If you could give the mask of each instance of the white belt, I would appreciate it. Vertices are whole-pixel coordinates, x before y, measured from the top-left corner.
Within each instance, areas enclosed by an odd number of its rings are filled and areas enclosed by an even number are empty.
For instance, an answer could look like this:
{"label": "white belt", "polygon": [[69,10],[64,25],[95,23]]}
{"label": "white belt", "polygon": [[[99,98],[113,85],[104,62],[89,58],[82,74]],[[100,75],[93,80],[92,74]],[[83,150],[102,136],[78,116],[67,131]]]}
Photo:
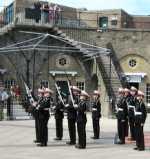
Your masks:
{"label": "white belt", "polygon": [[92,111],[97,111],[97,109],[96,108],[92,108]]}
{"label": "white belt", "polygon": [[142,115],[142,113],[140,112],[135,112],[135,116]]}
{"label": "white belt", "polygon": [[136,106],[128,105],[128,108],[130,108],[134,109],[135,107]]}
{"label": "white belt", "polygon": [[49,108],[44,108],[45,111],[49,111]]}
{"label": "white belt", "polygon": [[118,111],[123,111],[123,109],[122,108],[118,108]]}

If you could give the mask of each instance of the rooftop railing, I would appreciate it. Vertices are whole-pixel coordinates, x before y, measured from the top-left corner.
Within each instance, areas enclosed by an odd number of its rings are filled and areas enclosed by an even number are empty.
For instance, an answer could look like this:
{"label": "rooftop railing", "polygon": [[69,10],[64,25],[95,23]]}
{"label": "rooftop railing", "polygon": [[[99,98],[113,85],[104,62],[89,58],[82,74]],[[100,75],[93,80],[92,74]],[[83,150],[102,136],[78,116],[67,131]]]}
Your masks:
{"label": "rooftop railing", "polygon": [[77,10],[72,11],[52,10],[45,11],[41,9],[25,8],[17,8],[16,13],[15,13],[13,9],[8,10],[10,11],[5,12],[5,11],[0,13],[0,29],[4,28],[5,26],[9,26],[10,24],[21,25],[47,27],[51,27],[55,26],[75,28],[89,28],[100,29],[104,30],[111,29],[150,29],[150,20],[144,21],[132,21],[126,20],[124,23],[121,19],[111,20],[108,16],[108,21],[102,22],[100,18],[102,16],[100,13],[94,12],[77,11]]}

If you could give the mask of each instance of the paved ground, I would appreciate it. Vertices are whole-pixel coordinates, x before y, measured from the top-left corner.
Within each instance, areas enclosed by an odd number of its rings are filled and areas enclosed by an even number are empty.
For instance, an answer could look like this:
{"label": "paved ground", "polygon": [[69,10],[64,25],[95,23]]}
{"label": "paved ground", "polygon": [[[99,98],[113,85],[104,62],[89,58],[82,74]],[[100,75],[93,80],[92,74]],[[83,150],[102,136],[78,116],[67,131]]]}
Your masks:
{"label": "paved ground", "polygon": [[133,150],[135,143],[127,144],[123,146],[115,145],[113,143],[114,137],[116,130],[116,120],[109,119],[103,118],[101,121],[101,139],[94,141],[89,138],[93,135],[92,131],[91,120],[90,115],[88,115],[87,132],[87,149],[83,150],[79,150],[74,148],[74,146],[68,146],[64,143],[68,140],[67,122],[65,118],[64,123],[64,137],[63,141],[59,142],[54,141],[53,139],[55,136],[55,124],[52,116],[49,122],[49,140],[48,147],[37,147],[33,144],[34,134],[34,120],[18,121],[0,121],[0,159],[50,159],[48,158],[55,159],[61,159],[59,158],[66,159],[96,159],[100,158],[105,159],[131,159],[135,157],[137,159],[142,159],[145,157],[150,157],[150,115],[148,118],[145,127],[145,131],[147,136],[146,139],[147,144],[146,151],[140,152]]}

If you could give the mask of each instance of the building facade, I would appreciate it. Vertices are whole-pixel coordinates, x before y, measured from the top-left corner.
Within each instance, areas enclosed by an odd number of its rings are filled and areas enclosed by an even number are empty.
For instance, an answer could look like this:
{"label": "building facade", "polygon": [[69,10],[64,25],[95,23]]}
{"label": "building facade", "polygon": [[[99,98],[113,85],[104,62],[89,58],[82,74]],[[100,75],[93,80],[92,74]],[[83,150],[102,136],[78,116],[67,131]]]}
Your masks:
{"label": "building facade", "polygon": [[[112,101],[117,95],[117,89],[121,86],[125,87],[124,80],[128,83],[128,87],[132,85],[144,91],[146,104],[150,108],[150,77],[149,52],[150,48],[149,44],[150,36],[150,16],[134,16],[127,13],[121,9],[117,10],[89,11],[58,5],[59,9],[49,13],[48,20],[43,19],[43,13],[41,10],[38,21],[34,15],[36,12],[33,10],[34,4],[38,2],[37,0],[22,0],[24,1],[16,0],[2,11],[0,21],[0,41],[3,41],[0,45],[0,70],[8,70],[3,74],[1,74],[1,80],[3,80],[6,88],[10,88],[11,85],[21,84],[21,79],[25,80],[30,86],[36,90],[41,85],[55,89],[54,85],[55,81],[62,87],[64,93],[67,94],[67,80],[71,81],[71,84],[77,85],[80,89],[88,91],[90,94],[95,89],[99,89],[101,93],[102,110],[103,116],[108,116],[112,110]],[[41,35],[40,33],[52,35],[47,37],[39,43],[40,38],[37,38]],[[98,56],[90,52],[97,52],[93,48],[94,45],[99,52]],[[110,49],[110,53],[106,54],[105,48]],[[25,41],[29,41],[34,38],[38,39],[26,43]],[[5,46],[11,46],[10,48],[5,50]],[[88,57],[88,54],[93,54],[93,56]],[[34,44],[38,48],[33,49]],[[46,2],[41,2],[43,6]],[[55,5],[54,4],[50,4],[51,7]],[[84,58],[86,54],[88,58]],[[28,13],[33,13],[32,16]]]}

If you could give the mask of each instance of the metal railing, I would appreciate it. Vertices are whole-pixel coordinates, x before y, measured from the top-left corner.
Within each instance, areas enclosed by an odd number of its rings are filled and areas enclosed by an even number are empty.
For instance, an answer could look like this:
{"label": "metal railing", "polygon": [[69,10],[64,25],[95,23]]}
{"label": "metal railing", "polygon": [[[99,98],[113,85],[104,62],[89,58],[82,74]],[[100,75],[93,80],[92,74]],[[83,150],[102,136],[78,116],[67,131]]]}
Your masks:
{"label": "metal railing", "polygon": [[[40,9],[36,11],[35,9],[29,8],[17,8],[15,13],[13,9],[8,12],[9,13],[1,12],[0,15],[0,28],[4,28],[3,27],[13,23],[13,24],[28,25],[47,26],[52,26],[54,25],[62,27],[81,28],[90,28],[106,30],[109,29],[135,29],[150,29],[150,20],[144,21],[129,20],[123,21],[122,19],[118,19],[116,24],[112,24],[111,20],[108,16],[108,21],[106,26],[102,27],[101,26],[100,17],[104,15],[98,12],[79,11],[75,10],[71,11],[60,11],[48,10],[48,12],[44,12],[44,11]],[[126,25],[128,24],[130,24],[130,25]]]}
{"label": "metal railing", "polygon": [[[34,9],[32,14],[32,9],[28,8],[20,8],[16,11],[18,12],[14,14],[14,11],[10,12],[9,13],[10,17],[7,15],[6,17],[6,13],[1,13],[0,16],[0,28],[2,28],[9,25],[9,24],[28,25],[33,26],[31,25],[42,26],[47,26],[52,27],[50,26],[56,25],[64,27],[80,27],[84,28],[87,27],[86,23],[85,23],[76,17],[76,13],[74,11],[73,13],[71,12],[59,11],[55,12],[51,10],[49,10],[49,13],[47,13],[41,10],[40,9],[36,17]],[[70,16],[69,15],[69,14],[72,14],[72,17]],[[68,14],[68,16],[66,15],[67,14]]]}
{"label": "metal railing", "polygon": [[115,51],[111,43],[108,43],[107,46],[107,48],[111,50],[112,53],[111,58],[113,63],[116,70],[116,72],[120,81],[122,85],[122,87],[129,87],[128,81],[127,81],[126,77],[123,77],[123,72],[124,72],[120,64]]}

